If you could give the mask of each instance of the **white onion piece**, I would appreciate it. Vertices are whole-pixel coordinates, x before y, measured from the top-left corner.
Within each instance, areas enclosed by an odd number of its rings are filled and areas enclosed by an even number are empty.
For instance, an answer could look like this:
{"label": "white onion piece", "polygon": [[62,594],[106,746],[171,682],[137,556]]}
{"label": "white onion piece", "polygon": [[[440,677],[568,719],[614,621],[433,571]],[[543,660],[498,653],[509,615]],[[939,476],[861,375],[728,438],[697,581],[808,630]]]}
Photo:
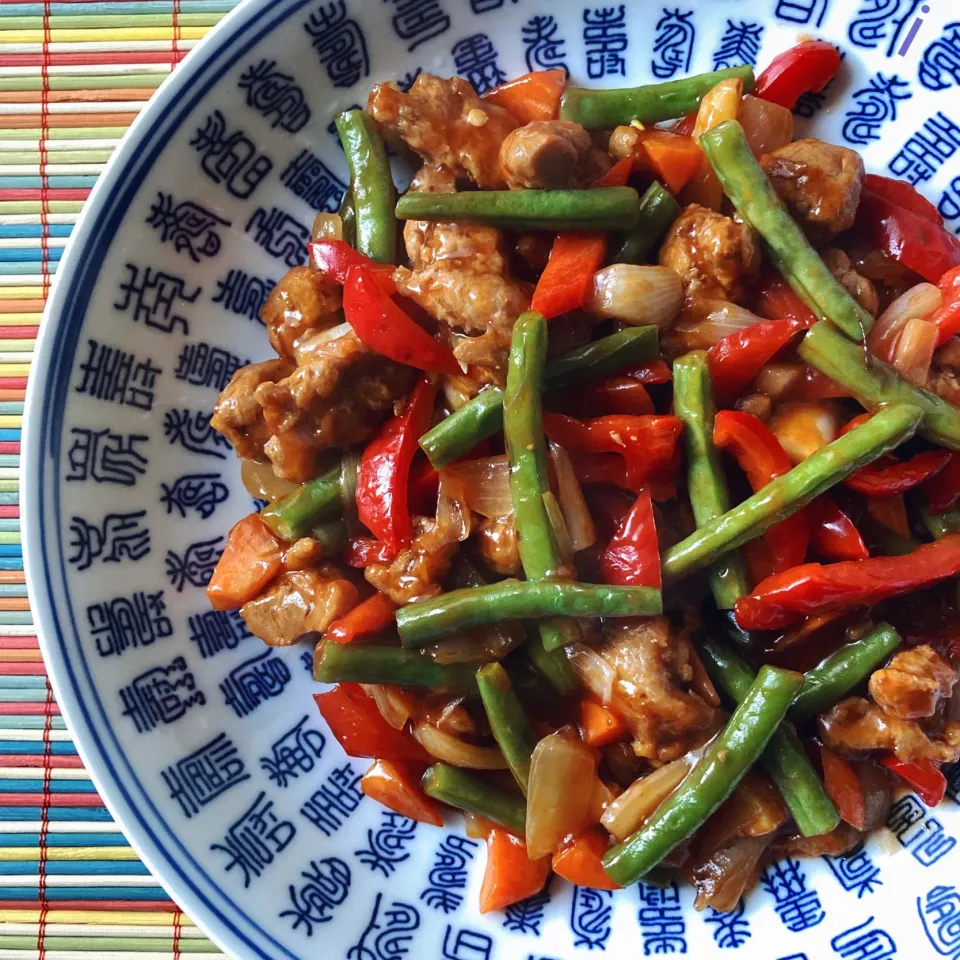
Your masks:
{"label": "white onion piece", "polygon": [[610,704],[617,675],[613,666],[592,648],[584,644],[577,643],[564,648],[572,667],[586,690],[604,705]]}
{"label": "white onion piece", "polygon": [[584,306],[587,312],[597,316],[618,319],[633,325],[655,325],[660,328],[668,327],[679,315],[684,299],[683,284],[679,275],[669,267],[623,264],[610,265],[594,274],[593,287]]}
{"label": "white onion piece", "polygon": [[936,348],[939,333],[936,325],[924,319],[913,317],[904,324],[891,359],[891,364],[905,380],[918,386],[925,385]]}
{"label": "white onion piece", "polygon": [[541,738],[533,752],[528,783],[525,838],[529,857],[535,859],[550,855],[567,836],[581,832],[588,824],[593,800],[594,782],[597,778],[593,753],[582,741],[561,731]]}
{"label": "white onion piece", "polygon": [[597,532],[585,500],[580,484],[577,479],[569,456],[563,447],[551,441],[549,447],[550,456],[557,476],[558,497],[574,554],[591,546],[597,541]]}
{"label": "white onion piece", "polygon": [[455,766],[470,769],[501,770],[507,766],[499,747],[485,747],[469,744],[451,735],[424,721],[417,724],[414,728],[414,735],[428,753],[437,759]]}
{"label": "white onion piece", "polygon": [[312,241],[331,240],[343,240],[342,217],[336,213],[319,212],[315,216],[311,233]]}
{"label": "white onion piece", "polygon": [[610,803],[600,819],[601,824],[621,842],[636,831],[667,797],[671,795],[684,779],[692,767],[692,761],[688,755],[663,766],[636,781]]}
{"label": "white onion piece", "polygon": [[404,691],[391,685],[381,684],[362,684],[364,691],[373,698],[381,715],[388,724],[395,729],[400,730],[404,729],[408,721],[414,717],[414,704],[412,698]]}
{"label": "white onion piece", "polygon": [[450,466],[441,471],[441,481],[446,477],[459,484],[464,503],[473,511],[489,518],[503,517],[513,513],[513,505],[510,493],[508,460],[506,455],[462,462]]}
{"label": "white onion piece", "polygon": [[684,350],[709,348],[727,336],[747,329],[758,323],[763,322],[763,318],[736,304],[718,299],[703,299],[696,302],[694,310],[685,312],[683,317],[675,324],[672,333],[681,339]]}
{"label": "white onion piece", "polygon": [[541,495],[545,509],[553,531],[560,557],[565,565],[570,565],[573,561],[573,548],[571,540],[562,511],[556,497],[550,490]]}
{"label": "white onion piece", "polygon": [[244,459],[241,463],[241,480],[246,490],[252,497],[272,502],[297,490],[297,485],[276,476],[270,463],[264,464],[254,460]]}
{"label": "white onion piece", "polygon": [[771,429],[777,437],[792,463],[797,464],[839,436],[841,421],[841,410],[836,402],[827,400],[784,404],[777,409],[769,423]]}
{"label": "white onion piece", "polygon": [[942,305],[942,294],[937,286],[924,282],[911,287],[890,304],[874,323],[867,337],[867,343],[870,350],[874,355],[888,362],[892,361],[898,340],[904,326],[908,320],[916,318],[926,318]]}
{"label": "white onion piece", "polygon": [[328,328],[329,329],[310,334],[304,345],[308,349],[312,348],[320,344],[345,337],[353,334],[353,327],[347,322]]}
{"label": "white onion piece", "polygon": [[794,118],[791,111],[770,101],[749,95],[741,101],[738,118],[754,156],[758,159],[765,153],[769,153],[793,141],[794,125]]}

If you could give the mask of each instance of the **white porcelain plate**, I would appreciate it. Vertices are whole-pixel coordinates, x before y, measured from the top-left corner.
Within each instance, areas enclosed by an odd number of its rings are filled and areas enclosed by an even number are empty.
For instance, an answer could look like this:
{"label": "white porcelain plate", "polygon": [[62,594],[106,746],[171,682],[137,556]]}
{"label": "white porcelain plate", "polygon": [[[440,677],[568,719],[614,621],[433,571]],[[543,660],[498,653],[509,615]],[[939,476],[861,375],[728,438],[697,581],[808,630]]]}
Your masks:
{"label": "white porcelain plate", "polygon": [[723,953],[766,960],[960,957],[959,812],[954,799],[932,812],[910,795],[896,803],[888,832],[846,859],[777,863],[733,915],[693,911],[691,890],[640,885],[614,894],[574,888],[556,879],[541,897],[481,918],[476,905],[485,852],[463,834],[458,817],[443,831],[388,813],[358,792],[363,763],[346,758],[314,709],[309,649],[269,649],[247,634],[238,615],[211,611],[202,592],[232,524],[251,509],[232,450],[207,425],[215,398],[238,365],[270,354],[258,311],[269,289],[289,267],[301,263],[313,213],[338,207],[347,168],[330,123],[335,111],[364,101],[372,83],[390,78],[408,84],[418,70],[463,74],[482,91],[530,69],[566,64],[577,83],[620,86],[748,62],[762,64],[804,35],[828,37],[846,53],[843,73],[822,96],[806,96],[798,110],[819,136],[862,149],[869,168],[918,183],[954,229],[960,224],[960,22],[953,0],[696,0],[591,4],[553,0],[251,0],[225,19],[162,87],[126,137],[89,201],[60,270],[38,347],[27,408],[24,455],[25,552],[34,608],[51,676],[81,753],[111,809],[155,874],[196,921],[234,958],[489,960]]}

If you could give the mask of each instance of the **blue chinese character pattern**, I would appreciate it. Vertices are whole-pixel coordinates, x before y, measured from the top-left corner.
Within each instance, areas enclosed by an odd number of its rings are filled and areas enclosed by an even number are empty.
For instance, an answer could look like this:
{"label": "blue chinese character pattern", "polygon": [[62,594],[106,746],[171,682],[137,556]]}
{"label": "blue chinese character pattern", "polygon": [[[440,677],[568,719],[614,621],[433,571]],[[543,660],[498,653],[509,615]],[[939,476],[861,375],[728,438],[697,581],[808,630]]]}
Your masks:
{"label": "blue chinese character pattern", "polygon": [[[794,111],[797,136],[814,135],[858,149],[871,172],[907,179],[935,204],[950,230],[960,235],[960,16],[952,0],[658,0],[648,3],[587,0],[251,0],[216,67],[167,103],[150,149],[138,142],[116,218],[104,214],[102,245],[84,250],[84,283],[65,277],[79,320],[57,341],[45,384],[59,405],[45,432],[41,492],[50,516],[43,539],[58,621],[44,632],[63,639],[62,691],[104,747],[101,779],[122,784],[135,836],[163,851],[153,859],[176,893],[191,883],[212,906],[202,922],[228,931],[236,956],[303,959],[329,955],[354,960],[575,960],[586,957],[728,956],[748,960],[960,960],[959,768],[947,772],[950,800],[933,811],[911,794],[895,799],[885,834],[840,856],[764,858],[757,885],[732,911],[696,910],[689,885],[642,883],[617,892],[576,887],[554,878],[547,889],[505,910],[480,915],[477,904],[487,854],[484,841],[467,837],[458,815],[447,815],[445,828],[415,822],[366,798],[361,781],[370,761],[346,756],[315,707],[310,645],[268,649],[253,634],[241,610],[213,610],[205,594],[232,525],[252,509],[232,448],[209,424],[218,395],[242,367],[271,355],[261,314],[287,270],[303,265],[315,215],[338,211],[350,176],[331,121],[335,112],[365,103],[372,83],[392,80],[406,91],[421,72],[461,75],[481,94],[528,70],[563,69],[577,85],[626,86],[749,64],[759,70],[801,35],[835,42],[844,58],[840,76],[823,91],[802,95]],[[399,182],[407,174],[400,153],[391,158]]]}

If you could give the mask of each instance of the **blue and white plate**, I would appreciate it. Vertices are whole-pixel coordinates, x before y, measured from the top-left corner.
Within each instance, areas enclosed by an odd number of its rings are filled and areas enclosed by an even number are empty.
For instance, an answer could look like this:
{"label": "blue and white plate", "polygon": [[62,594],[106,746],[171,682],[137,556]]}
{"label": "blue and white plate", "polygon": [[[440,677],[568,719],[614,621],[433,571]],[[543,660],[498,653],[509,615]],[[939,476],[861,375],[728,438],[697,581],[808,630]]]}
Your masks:
{"label": "blue and white plate", "polygon": [[578,83],[619,86],[771,58],[803,36],[827,37],[845,52],[843,74],[824,93],[800,101],[801,126],[863,151],[869,168],[918,183],[954,229],[960,222],[960,25],[954,0],[690,0],[665,6],[637,0],[593,6],[550,0],[250,0],[221,23],[163,86],[131,129],[91,197],[57,277],[31,378],[24,451],[25,552],[33,605],[57,695],[95,782],[148,865],[193,918],[234,958],[364,960],[508,960],[728,952],[737,958],[874,960],[960,957],[960,815],[954,799],[932,812],[911,795],[897,802],[887,831],[849,858],[777,863],[733,915],[693,911],[691,890],[638,885],[611,895],[554,882],[542,896],[482,918],[476,905],[485,853],[453,816],[447,830],[415,824],[364,799],[357,786],[365,763],[346,758],[315,710],[308,648],[270,649],[248,634],[238,614],[211,611],[203,591],[232,523],[251,510],[232,450],[207,424],[217,395],[238,365],[270,355],[258,310],[285,270],[301,262],[314,211],[338,209],[347,169],[330,122],[336,111],[364,101],[372,83],[392,78],[408,85],[419,70],[467,76],[481,92],[529,69],[566,65]]}

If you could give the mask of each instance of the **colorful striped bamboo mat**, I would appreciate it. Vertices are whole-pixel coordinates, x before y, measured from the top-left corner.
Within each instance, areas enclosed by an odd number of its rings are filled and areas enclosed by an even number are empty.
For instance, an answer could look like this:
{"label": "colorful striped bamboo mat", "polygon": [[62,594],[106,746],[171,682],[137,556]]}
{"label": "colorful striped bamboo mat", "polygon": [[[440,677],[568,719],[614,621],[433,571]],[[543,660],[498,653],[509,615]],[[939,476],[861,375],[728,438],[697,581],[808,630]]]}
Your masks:
{"label": "colorful striped bamboo mat", "polygon": [[35,2],[0,1],[0,960],[65,960],[94,956],[103,960],[164,960],[192,955],[224,956],[179,910],[149,874],[105,808],[79,758],[47,682],[28,605],[22,559],[19,511],[19,454],[25,388],[44,301],[77,217],[96,179],[126,129],[160,83],[199,39],[235,5],[236,0],[46,0]]}

